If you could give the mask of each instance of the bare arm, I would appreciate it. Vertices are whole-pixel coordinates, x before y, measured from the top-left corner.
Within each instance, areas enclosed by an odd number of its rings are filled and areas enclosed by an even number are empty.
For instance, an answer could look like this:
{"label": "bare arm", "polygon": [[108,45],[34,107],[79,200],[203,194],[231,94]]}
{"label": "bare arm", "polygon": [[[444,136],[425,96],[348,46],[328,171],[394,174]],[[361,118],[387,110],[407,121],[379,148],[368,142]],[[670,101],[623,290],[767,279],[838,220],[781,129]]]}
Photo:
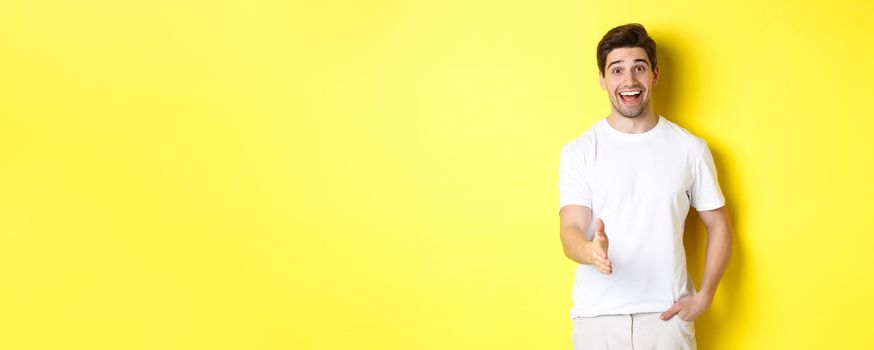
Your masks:
{"label": "bare arm", "polygon": [[685,321],[693,321],[703,313],[711,304],[719,282],[727,266],[731,252],[732,233],[731,224],[727,210],[724,206],[717,209],[698,212],[706,228],[708,236],[707,240],[704,271],[700,290],[696,295],[682,297],[667,310],[660,315],[663,320],[667,320],[676,315]]}
{"label": "bare arm", "polygon": [[607,254],[608,244],[606,234],[604,231],[603,223],[598,219],[596,227],[598,231],[592,241],[586,239],[585,231],[588,227],[592,220],[592,212],[590,208],[583,205],[568,205],[561,208],[560,213],[560,237],[565,255],[572,260],[581,264],[589,264],[594,265],[597,269],[603,273],[608,274],[612,273],[612,265]]}
{"label": "bare arm", "polygon": [[585,230],[591,222],[592,212],[590,208],[582,205],[568,205],[561,208],[560,213],[560,238],[562,243],[565,256],[581,264],[592,264],[584,253],[586,245],[592,243],[585,238]]}
{"label": "bare arm", "polygon": [[708,294],[712,300],[720,280],[727,266],[731,254],[732,236],[732,227],[726,206],[717,209],[698,212],[706,228],[708,234],[706,248],[704,272],[701,284],[700,292]]}

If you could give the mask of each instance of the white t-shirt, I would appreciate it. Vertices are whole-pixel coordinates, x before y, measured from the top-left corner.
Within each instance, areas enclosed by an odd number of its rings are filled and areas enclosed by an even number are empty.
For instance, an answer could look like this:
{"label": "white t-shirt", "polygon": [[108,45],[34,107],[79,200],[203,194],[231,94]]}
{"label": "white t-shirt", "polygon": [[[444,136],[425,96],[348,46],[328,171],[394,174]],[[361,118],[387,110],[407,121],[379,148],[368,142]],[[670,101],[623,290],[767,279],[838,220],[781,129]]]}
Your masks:
{"label": "white t-shirt", "polygon": [[602,218],[609,241],[608,254],[613,270],[612,275],[601,274],[593,265],[581,264],[577,266],[573,292],[573,304],[570,317],[666,311],[679,297],[698,293],[687,273],[683,237],[685,220],[691,206],[700,212],[724,206],[725,201],[719,185],[712,155],[705,141],[660,115],[657,125],[647,132],[635,134],[622,133],[609,125],[606,118],[601,119],[582,135],[563,146],[560,158],[559,181],[559,211],[564,205],[577,204],[592,208],[592,223],[585,232],[590,241],[594,234],[594,219]]}

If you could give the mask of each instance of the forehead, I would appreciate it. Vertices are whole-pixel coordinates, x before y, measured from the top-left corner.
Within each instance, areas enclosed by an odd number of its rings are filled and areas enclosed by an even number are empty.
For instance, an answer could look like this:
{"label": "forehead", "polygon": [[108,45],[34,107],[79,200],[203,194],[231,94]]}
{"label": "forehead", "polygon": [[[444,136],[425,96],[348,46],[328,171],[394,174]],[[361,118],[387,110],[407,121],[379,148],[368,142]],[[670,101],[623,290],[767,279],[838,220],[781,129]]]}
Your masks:
{"label": "forehead", "polygon": [[632,47],[630,48],[617,48],[609,52],[606,58],[606,65],[608,66],[612,63],[616,61],[622,61],[618,64],[630,64],[634,63],[636,59],[642,59],[651,64],[651,63],[646,52],[643,48],[637,47]]}

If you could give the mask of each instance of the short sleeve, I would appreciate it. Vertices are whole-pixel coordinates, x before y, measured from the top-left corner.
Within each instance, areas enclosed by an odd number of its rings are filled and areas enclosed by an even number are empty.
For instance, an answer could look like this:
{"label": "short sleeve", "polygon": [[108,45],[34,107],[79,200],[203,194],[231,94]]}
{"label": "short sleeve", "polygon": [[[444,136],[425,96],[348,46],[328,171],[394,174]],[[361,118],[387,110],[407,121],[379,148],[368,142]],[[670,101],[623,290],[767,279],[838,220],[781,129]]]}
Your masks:
{"label": "short sleeve", "polygon": [[690,191],[690,204],[698,211],[704,211],[716,209],[724,206],[725,200],[718,182],[718,177],[714,161],[709,147],[705,142],[703,152],[699,158],[693,171],[693,179]]}
{"label": "short sleeve", "polygon": [[577,152],[572,143],[568,143],[562,148],[560,157],[559,176],[558,186],[559,188],[559,212],[565,205],[577,204],[592,208],[592,192],[587,178],[588,170],[584,161],[583,155]]}

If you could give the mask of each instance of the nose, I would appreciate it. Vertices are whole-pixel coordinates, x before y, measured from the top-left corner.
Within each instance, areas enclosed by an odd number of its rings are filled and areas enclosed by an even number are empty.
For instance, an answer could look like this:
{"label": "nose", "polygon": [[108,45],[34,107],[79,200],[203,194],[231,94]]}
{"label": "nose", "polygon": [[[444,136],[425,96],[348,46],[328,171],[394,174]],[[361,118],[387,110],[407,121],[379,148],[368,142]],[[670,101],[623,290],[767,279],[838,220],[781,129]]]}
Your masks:
{"label": "nose", "polygon": [[624,75],[624,79],[628,85],[629,86],[637,86],[637,80],[635,74],[631,71],[633,70],[627,70]]}

